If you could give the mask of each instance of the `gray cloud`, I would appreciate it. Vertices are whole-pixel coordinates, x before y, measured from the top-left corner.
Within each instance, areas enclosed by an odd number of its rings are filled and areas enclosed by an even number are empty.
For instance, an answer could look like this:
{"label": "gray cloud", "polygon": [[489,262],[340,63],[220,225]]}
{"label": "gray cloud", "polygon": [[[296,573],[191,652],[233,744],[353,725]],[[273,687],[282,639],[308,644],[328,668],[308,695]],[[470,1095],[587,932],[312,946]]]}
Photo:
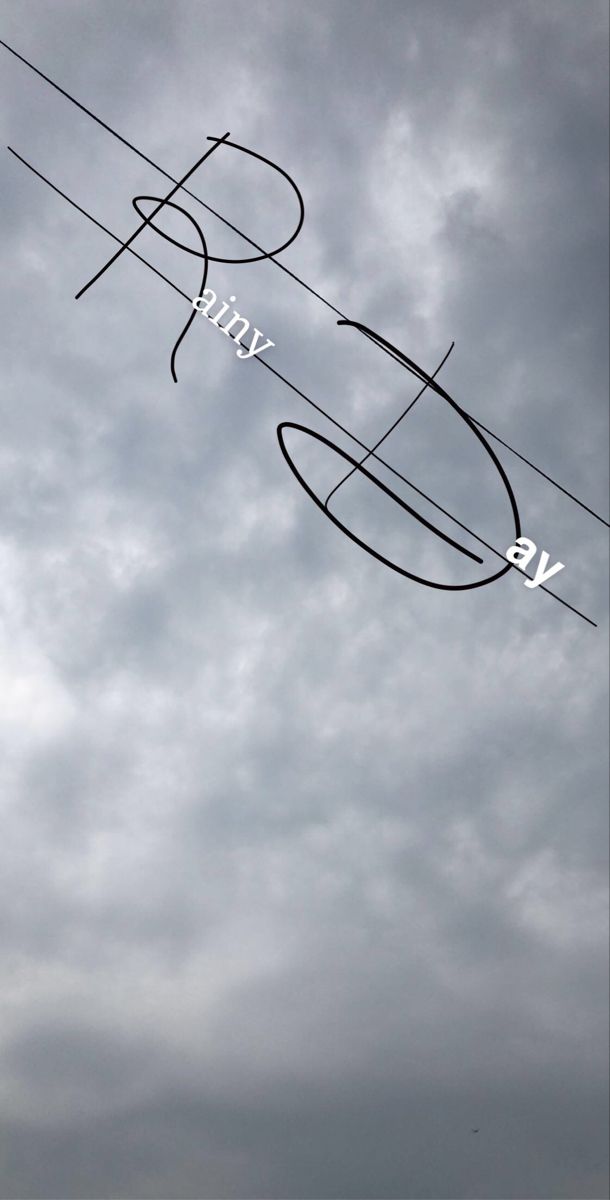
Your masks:
{"label": "gray cloud", "polygon": [[[47,1197],[469,1198],[600,1197],[607,1188],[606,588],[603,528],[509,453],[498,450],[517,493],[525,532],[566,565],[555,590],[599,623],[597,630],[515,577],[451,597],[406,583],[340,536],[298,488],[276,446],[278,421],[302,421],[354,452],[347,438],[259,365],[238,361],[230,344],[198,319],[178,355],[178,386],[169,378],[169,354],[189,307],[127,255],[76,305],[72,297],[111,252],[111,242],[5,153],[2,318],[5,333],[0,546],[0,786],[4,801],[2,940],[3,976],[1,1195],[26,1200]],[[1,36],[176,176],[189,168],[207,136],[225,132],[282,165],[300,183],[307,212],[302,234],[281,260],[351,316],[374,327],[430,371],[456,340],[440,380],[462,405],[598,511],[606,511],[601,447],[607,432],[607,276],[606,7],[596,3],[280,3],[67,2],[4,3]],[[209,283],[277,343],[269,362],[362,439],[376,439],[416,391],[413,381],[268,262],[247,268],[211,265]],[[167,182],[1,50],[4,139],[115,232],[131,233],[133,194],[165,195]],[[426,397],[387,445],[388,461],[485,537],[503,540],[508,516],[493,475],[441,403]],[[263,244],[291,225],[283,192],[269,176],[220,160],[194,190]],[[381,531],[435,578],[459,568],[411,525],[384,526]],[[148,233],[140,252],[192,295],[200,271]],[[349,484],[341,501],[357,523],[375,519],[365,494]],[[220,254],[242,245],[208,214],[203,229]]]}

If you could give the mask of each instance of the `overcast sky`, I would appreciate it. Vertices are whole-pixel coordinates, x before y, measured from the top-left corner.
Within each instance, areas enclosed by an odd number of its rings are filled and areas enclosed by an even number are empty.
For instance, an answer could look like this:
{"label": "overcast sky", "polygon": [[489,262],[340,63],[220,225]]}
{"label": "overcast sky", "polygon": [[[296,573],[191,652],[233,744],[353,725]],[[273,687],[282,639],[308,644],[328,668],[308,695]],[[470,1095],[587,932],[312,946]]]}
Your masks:
{"label": "overcast sky", "polygon": [[[1,1200],[214,1200],[597,1199],[607,1194],[606,528],[500,445],[492,442],[515,489],[524,534],[565,565],[548,586],[597,624],[597,629],[513,572],[492,585],[454,594],[419,586],[380,565],[326,520],[291,474],[278,448],[276,425],[298,421],[355,454],[358,446],[256,361],[246,361],[202,316],[181,345],[174,384],[169,358],[190,306],[127,253],[77,304],[74,295],[116,248],[110,240],[3,149],[0,603],[0,789],[2,801]],[[305,226],[280,260],[352,319],[367,323],[431,373],[456,342],[438,380],[462,406],[594,510],[607,518],[607,5],[596,0],[232,0],[0,0],[0,36],[178,179],[223,132],[286,169],[304,195]],[[367,445],[377,440],[417,391],[416,381],[269,261],[250,266],[210,264],[208,284],[276,344],[262,357]],[[172,184],[0,47],[3,140],[121,238],[136,227],[132,196],[164,196]],[[506,493],[485,452],[446,403],[427,393],[383,448],[387,461],[503,554],[514,534]],[[298,214],[293,194],[270,170],[220,148],[192,179],[193,190],[262,246],[288,238]],[[493,556],[479,569],[354,478],[336,505],[353,530],[430,579],[462,583],[498,568]],[[200,264],[147,230],[136,248],[191,297],[199,292]],[[243,257],[244,242],[184,195],[214,254]],[[308,478],[337,482],[344,466],[294,442]],[[473,549],[478,543],[422,501],[419,510]]]}

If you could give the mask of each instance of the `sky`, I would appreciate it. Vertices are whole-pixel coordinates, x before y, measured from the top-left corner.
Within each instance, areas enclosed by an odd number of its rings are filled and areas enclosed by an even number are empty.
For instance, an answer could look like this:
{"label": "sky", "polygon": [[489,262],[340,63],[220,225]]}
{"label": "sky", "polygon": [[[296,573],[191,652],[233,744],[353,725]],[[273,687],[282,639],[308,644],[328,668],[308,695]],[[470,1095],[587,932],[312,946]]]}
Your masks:
{"label": "sky", "polygon": [[[1,1200],[237,1200],[597,1200],[607,1194],[607,528],[593,515],[490,436],[517,499],[523,534],[564,567],[548,585],[571,609],[512,570],[492,585],[451,592],[419,585],[383,565],[327,520],[287,467],[275,432],[282,421],[305,425],[353,456],[381,438],[422,385],[297,281],[384,337],[432,375],[453,344],[438,380],[460,406],[600,516],[607,520],[608,5],[592,0],[232,0],[0,0],[0,37],[177,180],[224,134],[282,167],[301,190],[306,215],[300,235],[276,262],[209,264],[208,285],[275,343],[256,361],[238,359],[231,341],[198,316],[179,349],[173,382],[169,357],[201,285],[201,262],[147,229],[133,247],[186,294],[187,300],[127,252],[77,303],[74,298],[117,245],[4,149],[1,158],[0,762],[1,858],[0,1187]],[[336,496],[336,519],[409,572],[455,586],[495,572],[515,533],[506,492],[488,454],[448,403],[428,390],[384,445],[376,477],[485,563],[473,565],[358,474]],[[1,139],[122,240],[137,227],[133,196],[165,197],[167,179],[0,46]],[[294,194],[276,171],[221,146],[188,182],[197,195],[261,247],[289,239],[299,214]],[[294,430],[287,434],[297,467],[322,495],[342,477],[345,461]],[[201,225],[211,255],[243,258],[244,240],[181,191],[175,198]],[[176,212],[159,225],[178,240],[194,236]]]}

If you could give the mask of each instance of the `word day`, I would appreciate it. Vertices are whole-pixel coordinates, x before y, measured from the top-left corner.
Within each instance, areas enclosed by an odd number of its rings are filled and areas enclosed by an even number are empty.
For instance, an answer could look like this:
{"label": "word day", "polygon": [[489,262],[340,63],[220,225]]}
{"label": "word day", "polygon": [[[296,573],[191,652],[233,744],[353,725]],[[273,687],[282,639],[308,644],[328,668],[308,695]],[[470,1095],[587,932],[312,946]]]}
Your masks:
{"label": "word day", "polygon": [[[229,296],[229,303],[223,301],[220,308],[214,317],[210,317],[209,309],[216,303],[217,297],[212,288],[206,288],[202,295],[194,298],[191,302],[195,310],[203,315],[224,334],[231,336],[239,347],[241,339],[250,327],[250,323],[235,310],[232,318],[223,326],[219,326],[219,319],[228,311],[230,304],[236,301],[236,296]],[[267,339],[263,345],[258,346],[259,339],[264,335],[255,326],[253,337],[249,349],[238,348],[236,352],[238,358],[246,359],[254,356],[275,345],[271,340]],[[230,331],[237,321],[243,326],[238,335],[232,334]],[[200,303],[209,294],[212,299],[206,299],[203,308]]]}
{"label": "word day", "polygon": [[[524,571],[537,551],[536,543],[526,537],[518,537],[514,545],[510,546],[505,553],[505,557],[512,563]],[[542,549],[540,559],[533,579],[528,578],[524,579],[525,586],[531,589],[536,588],[564,568],[564,564],[559,561],[550,567],[548,567],[550,555]]]}
{"label": "word day", "polygon": [[[564,569],[564,563],[549,564],[549,554],[543,550],[532,577],[526,571],[537,550],[536,543],[522,535],[518,503],[506,471],[488,439],[494,439],[603,525],[610,523],[456,402],[435,379],[448,354],[432,374],[373,329],[343,313],[340,308],[278,261],[278,256],[298,238],[305,216],[303,200],[297,185],[283,168],[258,152],[230,140],[229,133],[205,139],[212,144],[181,177],[175,178],[0,39],[0,44],[85,113],[169,180],[172,186],[165,196],[137,196],[131,201],[141,221],[127,240],[115,234],[12,148],[8,151],[59,195],[118,244],[116,251],[75,294],[79,300],[125,252],[135,256],[188,302],[191,313],[175,343],[170,360],[172,378],[177,382],[176,355],[198,312],[236,343],[236,356],[242,359],[254,358],[353,443],[352,453],[317,431],[297,422],[283,421],[276,427],[280,450],[295,479],[324,516],[345,536],[383,565],[412,582],[441,591],[456,592],[484,587],[517,569],[525,578],[527,588],[544,591],[593,627],[597,623],[547,587],[549,580]],[[225,320],[235,296],[220,302],[216,313],[217,293],[206,285],[210,263],[244,265],[269,260],[338,316],[337,324],[366,338],[375,350],[389,356],[399,368],[405,369],[423,386],[371,446],[282,374],[262,355],[276,344],[254,326],[249,345],[241,345],[252,324],[236,310]],[[513,527],[512,544],[504,551],[496,548],[420,488],[387,460],[380,448],[426,391],[433,392],[446,403],[447,409],[466,425],[482,451],[482,462],[490,460],[497,473],[497,484],[507,503],[506,517]],[[264,249],[185,186],[202,164],[216,154],[245,155],[282,178],[299,208],[291,234],[271,249]],[[380,491],[401,511],[454,551],[483,567],[483,578],[477,573],[467,581],[447,582],[415,574],[409,561],[409,539],[398,557],[383,552],[382,543],[372,544],[366,531],[347,525],[331,507],[340,489],[355,472],[374,496]],[[201,262],[202,272],[194,299],[133,249],[134,240],[147,229]],[[337,476],[328,494],[321,495],[299,469],[291,451],[295,436],[319,443],[336,456]],[[180,190],[226,225],[249,245],[247,254],[233,257],[211,253],[202,227],[189,211],[173,199]],[[376,476],[365,464],[384,468],[480,544],[479,554],[461,544]],[[187,242],[173,237],[154,220],[167,208],[181,215],[192,236]],[[191,246],[193,228],[200,248]],[[155,205],[150,213],[142,210],[144,203]],[[284,435],[288,430],[291,438],[290,448]]]}

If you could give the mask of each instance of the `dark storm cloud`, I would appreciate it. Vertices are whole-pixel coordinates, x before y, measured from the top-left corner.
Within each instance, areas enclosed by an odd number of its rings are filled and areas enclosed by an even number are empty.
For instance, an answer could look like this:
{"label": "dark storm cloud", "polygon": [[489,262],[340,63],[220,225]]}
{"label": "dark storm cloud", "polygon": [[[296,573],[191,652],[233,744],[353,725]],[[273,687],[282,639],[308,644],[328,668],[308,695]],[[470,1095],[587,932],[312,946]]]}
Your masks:
{"label": "dark storm cloud", "polygon": [[[168,358],[189,306],[126,255],[77,305],[71,298],[113,250],[108,240],[8,156],[3,165],[3,359],[0,695],[4,815],[2,1195],[7,1197],[599,1197],[605,1188],[606,822],[603,529],[504,450],[501,458],[517,490],[525,532],[566,565],[555,589],[601,624],[597,631],[515,576],[478,591],[448,597],[405,583],[341,538],[297,487],[277,449],[277,421],[302,420],[347,448],[350,443],[260,366],[238,361],[231,346],[198,318],[180,352],[175,386]],[[305,194],[305,228],[282,260],[350,316],[368,323],[430,370],[457,341],[440,379],[459,402],[595,508],[604,511],[602,444],[606,426],[606,8],[587,3],[235,3],[40,3],[0,5],[2,36],[176,176],[197,159],[206,136],[226,131],[287,169]],[[210,284],[276,342],[270,362],[364,439],[377,437],[416,390],[411,380],[271,265],[211,268]],[[2,51],[3,138],[120,235],[133,229],[132,195],[163,195],[170,185]],[[502,539],[506,513],[480,460],[437,402],[421,401],[405,431],[388,446],[388,460],[477,529]],[[212,163],[194,190],[264,245],[289,226],[293,215],[272,178]],[[139,250],[192,295],[200,273],[149,233]],[[408,527],[409,547],[434,576],[456,568]],[[206,215],[205,234],[230,255],[241,244]],[[346,489],[345,504],[364,521],[367,498]]]}

